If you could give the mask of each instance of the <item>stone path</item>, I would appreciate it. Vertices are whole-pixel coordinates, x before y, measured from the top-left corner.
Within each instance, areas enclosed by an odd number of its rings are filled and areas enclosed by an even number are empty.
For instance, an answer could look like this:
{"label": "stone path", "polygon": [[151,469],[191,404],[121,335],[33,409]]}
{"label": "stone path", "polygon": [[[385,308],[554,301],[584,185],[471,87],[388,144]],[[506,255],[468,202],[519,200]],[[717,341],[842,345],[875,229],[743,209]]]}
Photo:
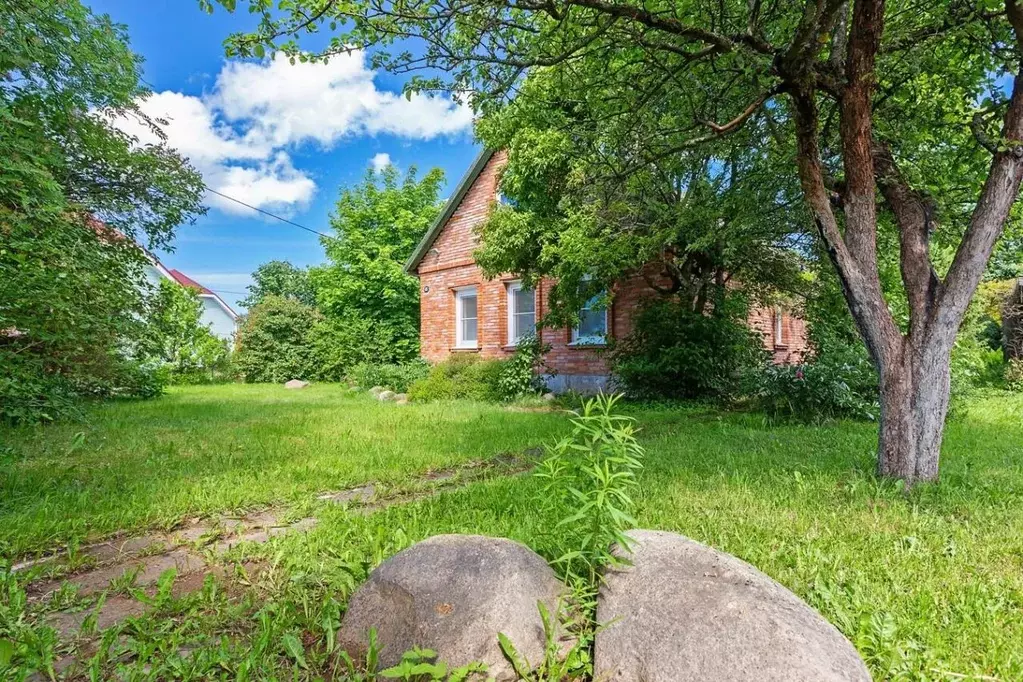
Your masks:
{"label": "stone path", "polygon": [[[288,509],[272,508],[236,517],[197,518],[172,531],[141,536],[112,538],[80,548],[75,554],[73,564],[68,554],[56,554],[19,563],[12,568],[16,572],[52,569],[51,574],[65,572],[61,577],[39,579],[26,585],[29,602],[41,606],[69,584],[78,597],[95,597],[107,592],[98,607],[57,610],[45,616],[46,622],[57,631],[61,641],[70,641],[79,635],[88,617],[95,614],[96,631],[102,631],[146,612],[147,605],[131,595],[131,588],[151,591],[166,570],[175,569],[176,577],[172,590],[177,597],[201,588],[207,575],[226,578],[222,554],[243,543],[264,543],[281,534],[307,531],[316,525],[317,519],[311,516],[288,522]],[[494,475],[513,475],[530,469],[540,450],[529,450],[521,457],[507,455],[429,473],[412,484],[388,493],[375,483],[321,494],[316,497],[322,502],[347,505],[354,513],[369,514],[387,507],[414,501]],[[74,655],[61,660],[58,667],[65,668],[73,662]]]}

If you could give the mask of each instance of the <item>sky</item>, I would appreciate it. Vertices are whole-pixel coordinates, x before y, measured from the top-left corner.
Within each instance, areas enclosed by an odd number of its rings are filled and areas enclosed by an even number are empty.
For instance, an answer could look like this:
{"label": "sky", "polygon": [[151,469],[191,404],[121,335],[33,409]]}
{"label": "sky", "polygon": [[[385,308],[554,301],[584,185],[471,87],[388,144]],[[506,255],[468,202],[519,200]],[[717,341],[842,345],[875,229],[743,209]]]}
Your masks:
{"label": "sky", "polygon": [[[212,189],[315,230],[329,234],[329,217],[341,188],[359,183],[369,168],[379,169],[391,162],[403,170],[414,164],[422,174],[434,166],[444,169],[448,180],[445,194],[452,190],[479,150],[472,136],[470,110],[444,97],[417,97],[408,102],[400,92],[403,80],[369,69],[367,54],[334,59],[329,65],[289,64],[285,59],[225,60],[222,42],[232,32],[251,28],[253,19],[244,9],[232,15],[219,8],[212,16],[200,11],[197,0],[85,0],[95,13],[107,14],[128,29],[132,49],[144,58],[144,78],[155,93],[141,105],[148,115],[164,119],[168,143],[191,161]],[[172,250],[157,253],[161,261],[217,292],[233,307],[244,297],[254,269],[263,262],[281,258],[301,267],[324,262],[318,237],[208,192],[204,200],[210,211],[193,224],[180,226]],[[152,134],[127,119],[120,124],[145,142]]]}

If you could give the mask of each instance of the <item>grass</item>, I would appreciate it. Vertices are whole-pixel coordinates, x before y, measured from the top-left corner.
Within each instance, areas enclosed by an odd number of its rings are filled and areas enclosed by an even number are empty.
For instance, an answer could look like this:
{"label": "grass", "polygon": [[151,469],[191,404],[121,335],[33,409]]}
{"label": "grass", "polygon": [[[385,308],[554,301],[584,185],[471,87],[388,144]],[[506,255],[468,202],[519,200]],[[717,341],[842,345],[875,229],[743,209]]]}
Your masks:
{"label": "grass", "polygon": [[[805,598],[851,639],[878,680],[1023,680],[1023,396],[995,393],[977,399],[965,417],[948,426],[940,484],[905,492],[872,476],[875,426],[843,422],[819,427],[772,424],[759,416],[680,407],[633,407],[647,453],[637,503],[641,526],[677,531],[743,558]],[[529,476],[491,480],[362,518],[337,507],[323,509],[316,529],[246,550],[270,567],[240,603],[210,589],[181,601],[167,599],[153,616],[134,621],[123,633],[135,657],[130,669],[141,678],[218,675],[309,679],[329,673],[336,659],[328,647],[348,597],[375,564],[417,540],[448,531],[515,537],[551,559],[563,553],[564,538],[555,521],[565,513],[542,496],[540,484]],[[207,410],[227,397],[247,404],[220,408],[256,432],[320,433],[337,409],[345,407],[366,426],[358,446],[380,452],[365,478],[402,477],[410,471],[530,445],[561,430],[563,418],[466,404],[414,406],[397,418],[394,406],[383,406],[324,387],[281,397],[268,388],[179,391],[162,403],[119,405],[100,411],[74,460],[103,461],[100,451],[119,454],[111,470],[140,473],[163,461],[149,450],[110,449],[110,434],[137,430],[135,444],[173,442],[185,424],[193,425],[193,450],[205,432],[223,446],[243,424],[217,430]],[[55,462],[75,429],[62,427],[16,434],[13,464],[44,456]],[[277,471],[265,498],[286,498],[315,489],[317,480],[289,470],[306,467],[305,461],[265,456],[256,459]],[[37,542],[45,536],[37,514],[20,515],[5,498],[12,464],[4,464],[3,533]],[[464,432],[428,438],[419,432],[399,447],[390,442],[398,418],[407,428],[445,417]],[[38,510],[65,500],[46,491],[69,488],[66,482],[54,488],[43,469],[35,474],[40,491],[18,484],[23,505]],[[331,475],[324,470],[334,458],[309,454],[325,488],[358,478],[358,461]],[[186,490],[221,490],[182,473],[170,480]],[[124,518],[145,518],[130,495],[116,493]],[[253,477],[249,466],[220,464],[212,471]],[[87,479],[95,489],[112,491],[100,470]],[[112,665],[113,649],[97,653],[96,666]],[[13,535],[8,520],[36,520]],[[308,415],[294,432],[286,416]],[[109,519],[77,506],[87,519]],[[177,652],[184,645],[194,652],[185,661]],[[234,436],[253,447],[261,438]],[[295,656],[295,638],[301,642],[301,660]],[[49,478],[64,480],[50,465]],[[332,407],[319,413],[321,400]]]}
{"label": "grass", "polygon": [[0,555],[18,556],[114,532],[174,524],[184,516],[306,501],[316,492],[343,488],[369,481],[395,485],[432,470],[542,445],[561,425],[561,420],[548,414],[510,412],[496,406],[469,403],[419,406],[409,409],[374,401],[336,385],[317,385],[295,392],[276,386],[228,385],[212,387],[180,387],[158,401],[142,402],[127,401],[96,406],[86,422],[0,431]]}

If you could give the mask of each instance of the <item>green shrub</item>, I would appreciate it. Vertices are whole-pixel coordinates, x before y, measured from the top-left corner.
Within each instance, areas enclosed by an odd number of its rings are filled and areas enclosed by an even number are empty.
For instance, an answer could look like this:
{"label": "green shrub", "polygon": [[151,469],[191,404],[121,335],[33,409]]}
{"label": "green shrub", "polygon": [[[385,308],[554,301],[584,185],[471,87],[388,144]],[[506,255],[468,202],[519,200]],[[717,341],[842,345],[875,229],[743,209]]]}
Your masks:
{"label": "green shrub", "polygon": [[310,337],[318,364],[316,378],[323,381],[346,381],[354,367],[360,364],[382,365],[400,365],[416,360],[418,345],[410,346],[394,326],[384,322],[349,314],[336,318],[325,318],[314,327]]}
{"label": "green shrub", "polygon": [[736,301],[725,304],[716,314],[706,315],[696,313],[673,300],[659,299],[647,304],[638,315],[634,332],[610,349],[609,356],[611,374],[616,384],[632,397],[647,399],[656,398],[685,398],[730,397],[739,393],[742,377],[752,369],[764,367],[766,360],[762,337],[745,324],[745,306]]}
{"label": "green shrub", "polygon": [[835,418],[876,419],[879,412],[878,402],[878,383],[876,371],[864,352],[857,352],[856,347],[847,347],[844,353],[835,348],[806,364],[770,366],[765,370],[753,394],[759,406],[773,416],[789,417],[812,422]]}
{"label": "green shrub", "polygon": [[1019,358],[1015,358],[1010,360],[1006,363],[1004,377],[1005,385],[1007,389],[1016,392],[1023,392],[1023,359]]}
{"label": "green shrub", "polygon": [[429,365],[425,360],[418,359],[410,362],[397,364],[363,362],[353,366],[346,376],[346,380],[358,388],[366,389],[376,386],[381,386],[400,393],[407,392],[413,383],[426,377],[431,369]]}
{"label": "green shrub", "polygon": [[550,349],[550,344],[542,344],[536,335],[530,335],[518,341],[514,355],[505,362],[498,384],[503,399],[511,400],[525,395],[545,393],[548,389],[545,378],[556,373],[545,362],[545,355]]}
{"label": "green shrub", "polygon": [[236,357],[237,368],[246,382],[268,382],[279,383],[294,379],[306,379],[316,376],[318,363],[312,339],[312,330],[321,319],[321,315],[313,308],[296,300],[274,296],[268,296],[249,312],[239,330]]}
{"label": "green shrub", "polygon": [[451,399],[465,399],[496,402],[504,399],[501,383],[507,361],[497,360],[482,360],[474,355],[455,354],[449,359],[430,368],[428,375],[412,384],[408,392],[410,400],[425,401]]}

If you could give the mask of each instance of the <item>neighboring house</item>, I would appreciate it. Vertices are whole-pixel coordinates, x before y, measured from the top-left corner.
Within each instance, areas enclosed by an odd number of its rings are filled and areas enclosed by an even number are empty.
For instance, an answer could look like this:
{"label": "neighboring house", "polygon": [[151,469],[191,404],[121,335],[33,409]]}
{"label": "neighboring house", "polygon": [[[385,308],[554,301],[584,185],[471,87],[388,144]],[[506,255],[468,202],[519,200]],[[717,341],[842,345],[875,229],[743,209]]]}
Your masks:
{"label": "neighboring house", "polygon": [[150,262],[146,269],[146,276],[150,283],[157,287],[162,279],[168,279],[182,286],[195,290],[203,306],[201,323],[208,326],[214,335],[233,344],[234,337],[237,327],[238,316],[222,298],[212,291],[175,269],[168,269],[154,257],[150,255]]}
{"label": "neighboring house", "polygon": [[[406,272],[418,276],[421,284],[421,355],[434,363],[457,353],[474,353],[487,358],[505,358],[514,353],[516,341],[533,330],[547,308],[551,282],[543,282],[534,290],[525,289],[513,274],[486,280],[473,258],[476,242],[473,228],[485,220],[498,198],[499,173],[506,160],[505,152],[482,152],[455,190],[447,204],[405,265]],[[553,391],[571,390],[592,391],[607,385],[608,369],[599,352],[609,338],[622,338],[631,332],[634,318],[644,298],[658,295],[640,274],[621,280],[612,291],[609,309],[583,308],[578,326],[570,329],[541,329],[541,342],[551,345],[546,362],[557,373],[549,383]],[[805,321],[777,308],[757,308],[749,316],[750,326],[764,334],[764,343],[777,364],[799,362],[807,346]]]}

